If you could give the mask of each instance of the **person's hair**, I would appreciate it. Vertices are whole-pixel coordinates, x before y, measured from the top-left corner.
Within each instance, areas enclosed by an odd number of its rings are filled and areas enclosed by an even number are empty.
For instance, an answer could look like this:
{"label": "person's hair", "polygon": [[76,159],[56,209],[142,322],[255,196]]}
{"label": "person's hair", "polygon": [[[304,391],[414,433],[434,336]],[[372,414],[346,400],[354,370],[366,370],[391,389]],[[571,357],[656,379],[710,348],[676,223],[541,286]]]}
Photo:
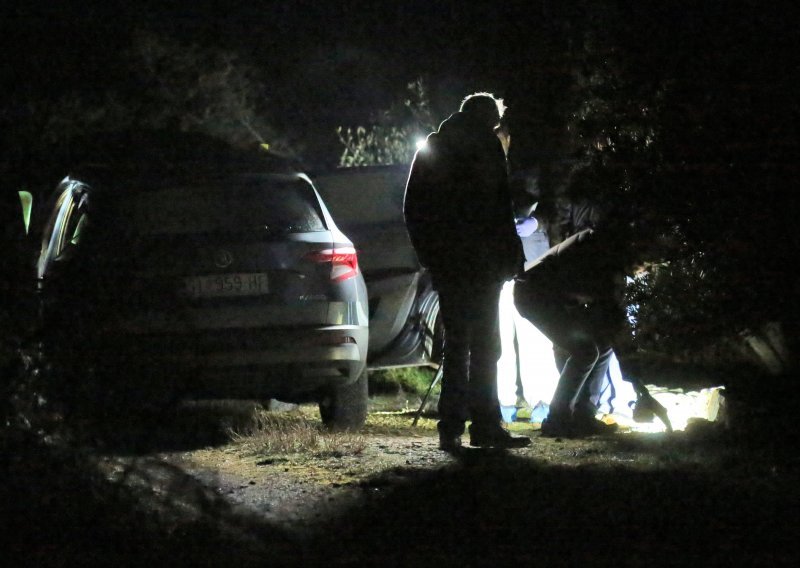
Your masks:
{"label": "person's hair", "polygon": [[460,106],[460,112],[478,117],[482,117],[493,127],[499,123],[506,110],[506,106],[501,98],[496,98],[493,94],[486,92],[478,92],[467,96],[462,102]]}

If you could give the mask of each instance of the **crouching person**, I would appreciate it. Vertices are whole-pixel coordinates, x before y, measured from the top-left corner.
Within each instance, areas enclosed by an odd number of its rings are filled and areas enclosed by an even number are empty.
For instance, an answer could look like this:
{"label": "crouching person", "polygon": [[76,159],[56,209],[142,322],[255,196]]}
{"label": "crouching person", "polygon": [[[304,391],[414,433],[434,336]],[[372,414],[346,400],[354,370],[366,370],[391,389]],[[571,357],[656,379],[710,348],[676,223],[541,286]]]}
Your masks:
{"label": "crouching person", "polygon": [[549,413],[542,424],[542,435],[550,437],[579,437],[614,432],[617,426],[596,419],[596,406],[592,399],[592,385],[601,383],[606,375],[616,339],[626,328],[623,300],[624,296],[626,259],[619,253],[620,247],[587,228],[550,249],[535,261],[526,265],[526,270],[515,283],[514,298],[518,311],[567,354],[550,406]]}

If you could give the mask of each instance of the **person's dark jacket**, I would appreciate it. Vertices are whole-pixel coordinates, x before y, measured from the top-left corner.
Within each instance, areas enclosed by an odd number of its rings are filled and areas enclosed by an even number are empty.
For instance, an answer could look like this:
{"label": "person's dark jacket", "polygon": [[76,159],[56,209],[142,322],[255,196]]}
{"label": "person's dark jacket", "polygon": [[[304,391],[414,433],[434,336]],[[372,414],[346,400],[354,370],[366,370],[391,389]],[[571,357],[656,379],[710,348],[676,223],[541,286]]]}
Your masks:
{"label": "person's dark jacket", "polygon": [[624,324],[625,263],[622,256],[616,253],[613,245],[592,229],[586,229],[575,234],[553,247],[533,262],[526,263],[524,273],[517,278],[514,290],[515,305],[524,317],[528,311],[535,311],[543,303],[553,303],[595,310],[602,325],[608,328],[621,328]]}
{"label": "person's dark jacket", "polygon": [[492,131],[469,115],[459,112],[446,119],[436,132],[428,136],[427,147],[417,152],[411,167],[404,200],[404,214],[409,235],[421,264],[430,269],[434,276],[460,278],[498,282],[510,279],[522,269],[522,246],[516,234],[504,152],[499,141]]}
{"label": "person's dark jacket", "polygon": [[556,217],[550,226],[549,237],[552,244],[557,244],[562,242],[567,238],[585,229],[597,229],[605,218],[604,211],[595,203],[587,199],[583,199],[575,201],[563,198],[556,201],[555,208]]}

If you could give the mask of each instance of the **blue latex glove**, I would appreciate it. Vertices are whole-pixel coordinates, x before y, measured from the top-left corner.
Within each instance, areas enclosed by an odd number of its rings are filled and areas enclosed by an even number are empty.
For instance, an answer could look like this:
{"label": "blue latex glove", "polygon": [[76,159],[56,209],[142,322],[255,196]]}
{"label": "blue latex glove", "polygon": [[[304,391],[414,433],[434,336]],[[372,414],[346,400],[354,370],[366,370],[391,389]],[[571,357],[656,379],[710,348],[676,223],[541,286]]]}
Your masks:
{"label": "blue latex glove", "polygon": [[524,238],[530,236],[538,227],[538,222],[534,217],[529,217],[517,222],[516,225],[516,230],[519,237]]}

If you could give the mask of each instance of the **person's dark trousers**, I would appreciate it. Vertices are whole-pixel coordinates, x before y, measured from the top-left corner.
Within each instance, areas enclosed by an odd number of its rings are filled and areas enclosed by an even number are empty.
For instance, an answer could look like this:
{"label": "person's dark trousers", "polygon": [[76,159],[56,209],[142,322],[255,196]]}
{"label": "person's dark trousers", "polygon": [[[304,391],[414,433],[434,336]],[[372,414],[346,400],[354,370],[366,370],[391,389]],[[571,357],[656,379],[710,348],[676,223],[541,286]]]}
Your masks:
{"label": "person's dark trousers", "polygon": [[535,295],[528,292],[524,298],[514,298],[520,313],[525,317],[562,350],[567,354],[554,395],[550,403],[550,413],[554,416],[570,417],[574,414],[584,417],[594,417],[596,408],[593,404],[591,398],[594,389],[604,382],[612,352],[610,342],[604,339],[595,326],[596,317],[591,313],[591,309],[576,305],[569,305],[550,295]]}
{"label": "person's dark trousers", "polygon": [[[615,391],[610,375],[607,371],[603,377],[598,374],[593,374],[593,379],[586,382],[589,397],[591,401],[590,405],[582,405],[588,410],[589,406],[593,409],[599,407],[600,401],[607,390]],[[561,373],[569,357],[569,352],[554,343],[553,347],[556,366],[559,373]],[[608,367],[608,362],[605,366]]]}
{"label": "person's dark trousers", "polygon": [[443,320],[445,332],[442,389],[438,405],[439,421],[438,427],[441,434],[447,436],[459,436],[464,433],[466,420],[470,420],[479,426],[494,427],[499,426],[501,419],[496,383],[497,363],[501,353],[499,337],[498,305],[502,282],[492,283],[466,282],[462,279],[437,279],[434,274],[434,284],[438,292],[440,311]]}

